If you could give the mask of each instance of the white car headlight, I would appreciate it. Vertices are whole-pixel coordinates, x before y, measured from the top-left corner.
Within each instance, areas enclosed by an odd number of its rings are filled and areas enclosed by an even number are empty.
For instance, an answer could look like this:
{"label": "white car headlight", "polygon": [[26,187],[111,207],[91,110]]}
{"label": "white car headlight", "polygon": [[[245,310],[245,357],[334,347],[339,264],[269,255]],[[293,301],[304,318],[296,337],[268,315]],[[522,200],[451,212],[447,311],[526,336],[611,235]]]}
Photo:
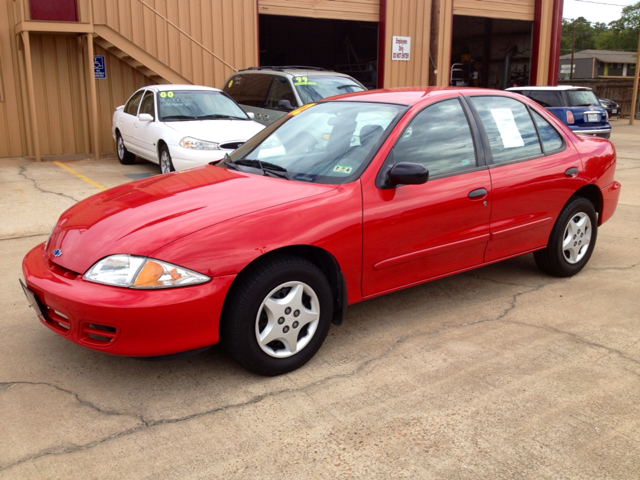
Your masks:
{"label": "white car headlight", "polygon": [[180,142],[180,146],[191,149],[200,150],[220,150],[220,144],[212,142],[196,139],[192,137],[184,137]]}
{"label": "white car headlight", "polygon": [[124,254],[120,254],[107,257],[97,262],[84,274],[83,279],[88,281],[127,288],[144,289],[160,289],[196,285],[209,281],[210,277],[185,268],[151,258]]}

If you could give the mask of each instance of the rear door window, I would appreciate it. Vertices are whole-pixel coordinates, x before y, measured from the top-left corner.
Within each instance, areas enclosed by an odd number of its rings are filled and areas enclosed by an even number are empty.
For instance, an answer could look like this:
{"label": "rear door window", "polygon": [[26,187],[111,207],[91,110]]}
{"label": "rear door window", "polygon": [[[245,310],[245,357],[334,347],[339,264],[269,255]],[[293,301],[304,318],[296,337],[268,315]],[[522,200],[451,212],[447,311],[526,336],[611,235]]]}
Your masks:
{"label": "rear door window", "polygon": [[502,164],[542,155],[542,150],[536,129],[525,105],[518,101],[510,98],[494,96],[477,96],[470,99],[478,114],[487,136],[494,164]]}
{"label": "rear door window", "polygon": [[125,113],[136,116],[138,112],[138,107],[143,94],[144,90],[135,93],[128,101],[124,109]]}
{"label": "rear door window", "polygon": [[239,104],[258,108],[265,108],[265,104],[269,90],[273,77],[272,75],[254,74],[248,74],[244,75],[236,75],[231,78],[224,87],[224,91],[227,93]]}
{"label": "rear door window", "polygon": [[562,107],[562,99],[559,92],[547,91],[540,91],[532,90],[526,92],[525,95],[532,99],[542,106],[546,108],[555,107]]}

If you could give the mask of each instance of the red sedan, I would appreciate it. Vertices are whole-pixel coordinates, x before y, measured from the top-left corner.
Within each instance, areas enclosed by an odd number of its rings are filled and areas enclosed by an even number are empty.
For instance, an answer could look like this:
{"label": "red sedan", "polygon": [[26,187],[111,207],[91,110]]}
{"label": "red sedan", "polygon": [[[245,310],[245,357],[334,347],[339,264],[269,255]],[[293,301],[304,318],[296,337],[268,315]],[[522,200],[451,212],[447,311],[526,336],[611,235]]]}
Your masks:
{"label": "red sedan", "polygon": [[332,323],[340,324],[347,306],[379,295],[530,252],[542,270],[556,276],[573,276],[587,264],[595,246],[598,227],[614,214],[621,187],[614,179],[616,156],[612,144],[603,139],[576,136],[554,117],[529,99],[500,91],[473,89],[412,89],[366,91],[342,96],[296,109],[257,135],[219,163],[130,183],[87,198],[62,214],[48,241],[33,248],[24,259],[25,292],[44,325],[69,340],[99,351],[126,356],[153,356],[199,349],[222,341],[235,359],[248,370],[265,375],[283,374],[303,365],[318,351]]}

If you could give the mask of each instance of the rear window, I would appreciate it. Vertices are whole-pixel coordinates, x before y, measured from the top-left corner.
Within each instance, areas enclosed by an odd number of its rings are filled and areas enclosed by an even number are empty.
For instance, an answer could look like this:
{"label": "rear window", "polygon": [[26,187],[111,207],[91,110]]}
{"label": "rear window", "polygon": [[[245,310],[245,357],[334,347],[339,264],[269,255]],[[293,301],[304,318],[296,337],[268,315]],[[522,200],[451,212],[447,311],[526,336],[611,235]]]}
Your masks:
{"label": "rear window", "polygon": [[600,106],[599,102],[593,91],[587,90],[570,90],[566,92],[569,102],[569,106]]}

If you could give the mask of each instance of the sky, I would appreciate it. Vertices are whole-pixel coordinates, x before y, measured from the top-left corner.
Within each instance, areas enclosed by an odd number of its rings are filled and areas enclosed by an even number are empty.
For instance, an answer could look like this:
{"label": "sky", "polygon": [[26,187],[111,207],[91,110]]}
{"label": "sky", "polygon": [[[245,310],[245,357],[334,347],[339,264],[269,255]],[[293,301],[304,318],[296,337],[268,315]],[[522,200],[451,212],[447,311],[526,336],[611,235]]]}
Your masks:
{"label": "sky", "polygon": [[635,4],[639,0],[591,0],[588,2],[585,0],[564,0],[563,18],[570,19],[577,18],[581,16],[592,22],[599,22],[608,23],[621,17],[624,6]]}

